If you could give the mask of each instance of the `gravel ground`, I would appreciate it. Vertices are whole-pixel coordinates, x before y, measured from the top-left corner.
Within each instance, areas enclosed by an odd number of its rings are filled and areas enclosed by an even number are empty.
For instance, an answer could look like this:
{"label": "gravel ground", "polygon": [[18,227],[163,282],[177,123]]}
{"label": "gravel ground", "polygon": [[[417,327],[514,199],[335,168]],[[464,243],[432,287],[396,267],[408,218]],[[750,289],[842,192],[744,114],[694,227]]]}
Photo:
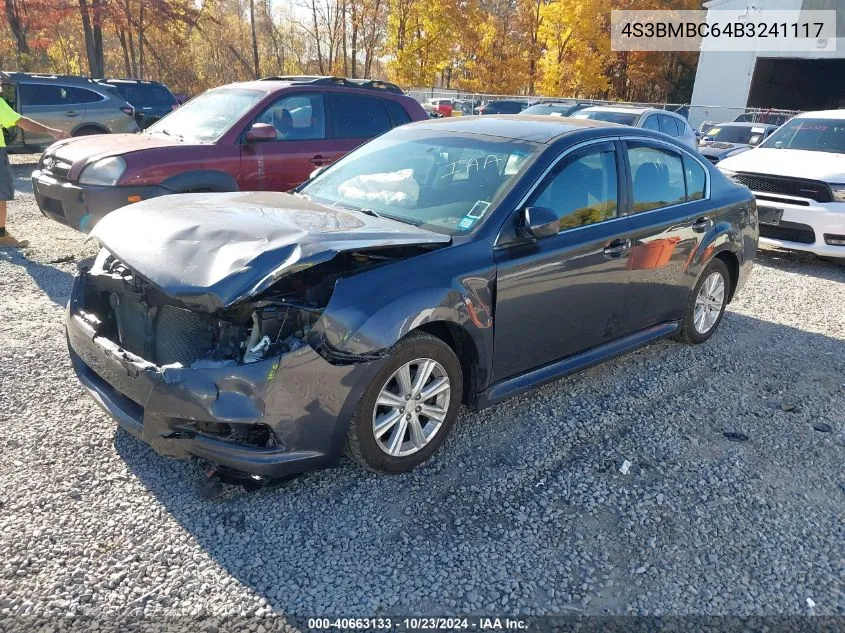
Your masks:
{"label": "gravel ground", "polygon": [[27,628],[40,621],[74,623],[73,616],[152,621],[171,616],[197,630],[223,616],[241,616],[256,631],[315,615],[431,614],[626,614],[845,615],[843,548],[845,541],[845,267],[794,254],[764,251],[748,284],[710,343],[693,348],[666,341],[479,413],[463,413],[453,436],[437,456],[415,473],[391,477],[366,474],[348,463],[252,494],[230,486],[210,500],[198,465],[160,457],[116,426],[77,385],[67,359],[62,320],[75,261],[94,252],[81,236],[41,217],[31,196],[26,159],[15,158],[20,196],[10,207],[12,231],[33,245],[23,252],[0,252],[0,629]]}

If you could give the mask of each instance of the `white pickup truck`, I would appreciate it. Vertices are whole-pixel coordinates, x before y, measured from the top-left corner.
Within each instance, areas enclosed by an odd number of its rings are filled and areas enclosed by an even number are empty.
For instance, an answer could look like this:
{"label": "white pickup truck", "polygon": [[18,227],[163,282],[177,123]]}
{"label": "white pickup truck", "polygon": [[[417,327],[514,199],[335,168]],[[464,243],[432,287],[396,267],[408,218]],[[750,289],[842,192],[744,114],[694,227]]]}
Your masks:
{"label": "white pickup truck", "polygon": [[755,195],[759,213],[761,243],[845,260],[845,109],[804,113],[792,118],[765,140],[759,147],[728,158],[718,163],[718,168],[733,180],[750,188]]}

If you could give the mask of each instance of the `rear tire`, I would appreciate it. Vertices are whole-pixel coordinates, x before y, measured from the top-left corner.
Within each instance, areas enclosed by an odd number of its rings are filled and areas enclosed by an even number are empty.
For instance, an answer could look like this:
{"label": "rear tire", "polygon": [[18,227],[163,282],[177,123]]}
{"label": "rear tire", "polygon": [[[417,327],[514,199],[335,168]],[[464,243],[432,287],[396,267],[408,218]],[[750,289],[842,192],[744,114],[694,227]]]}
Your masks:
{"label": "rear tire", "polygon": [[421,332],[412,332],[391,347],[389,360],[373,379],[365,391],[352,418],[347,436],[345,451],[350,458],[365,468],[378,472],[397,473],[410,471],[433,455],[442,445],[454,426],[461,403],[463,379],[459,360],[451,348],[438,338]]}
{"label": "rear tire", "polygon": [[704,270],[688,298],[677,339],[690,344],[699,344],[708,340],[717,329],[723,317],[731,287],[730,275],[727,267],[721,259],[714,258]]}

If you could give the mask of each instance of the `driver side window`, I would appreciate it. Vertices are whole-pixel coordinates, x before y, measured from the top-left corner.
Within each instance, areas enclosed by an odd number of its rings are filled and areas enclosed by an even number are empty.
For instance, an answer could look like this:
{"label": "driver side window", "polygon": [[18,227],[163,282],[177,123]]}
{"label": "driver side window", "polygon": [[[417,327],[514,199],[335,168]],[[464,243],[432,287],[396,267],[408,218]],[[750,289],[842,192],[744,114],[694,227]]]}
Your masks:
{"label": "driver side window", "polygon": [[546,184],[535,198],[531,206],[545,207],[555,211],[560,219],[560,229],[564,230],[612,219],[617,216],[618,196],[616,160],[616,153],[612,146],[606,146],[586,151],[566,160],[563,166]]}
{"label": "driver side window", "polygon": [[324,100],[322,95],[296,94],[282,97],[267,108],[255,121],[272,125],[276,131],[278,141],[293,140],[321,140],[326,138],[326,129]]}

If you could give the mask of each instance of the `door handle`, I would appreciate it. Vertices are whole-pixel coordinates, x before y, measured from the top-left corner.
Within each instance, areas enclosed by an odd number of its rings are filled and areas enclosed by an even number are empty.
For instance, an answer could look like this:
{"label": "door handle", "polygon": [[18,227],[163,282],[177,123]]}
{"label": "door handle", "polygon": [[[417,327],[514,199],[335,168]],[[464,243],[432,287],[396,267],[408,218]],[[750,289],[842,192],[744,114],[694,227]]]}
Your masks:
{"label": "door handle", "polygon": [[606,258],[619,258],[626,254],[631,249],[631,241],[628,239],[617,239],[614,240],[604,247],[603,252]]}
{"label": "door handle", "polygon": [[69,111],[65,113],[65,116],[71,117],[75,117],[78,116],[78,112],[74,111]]}
{"label": "door handle", "polygon": [[317,166],[321,166],[329,164],[332,160],[319,155],[317,155],[312,158],[308,161]]}
{"label": "door handle", "polygon": [[693,222],[692,226],[692,230],[696,232],[700,233],[704,232],[708,230],[713,226],[713,222],[708,216],[703,216],[698,218]]}

